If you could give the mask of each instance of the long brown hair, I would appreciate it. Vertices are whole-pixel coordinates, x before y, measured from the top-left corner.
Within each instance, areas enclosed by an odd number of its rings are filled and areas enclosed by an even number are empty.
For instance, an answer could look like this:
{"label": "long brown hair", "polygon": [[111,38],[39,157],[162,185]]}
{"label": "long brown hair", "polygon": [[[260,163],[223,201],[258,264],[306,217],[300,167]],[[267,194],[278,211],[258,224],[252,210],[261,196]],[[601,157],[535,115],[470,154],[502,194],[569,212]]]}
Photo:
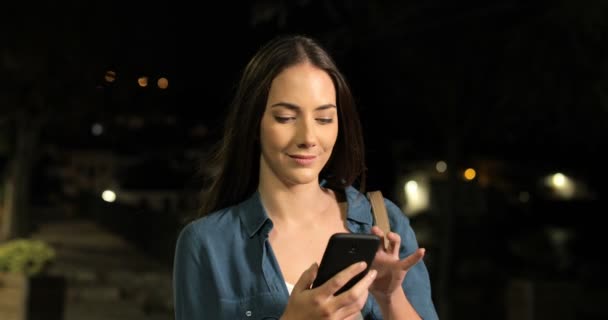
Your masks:
{"label": "long brown hair", "polygon": [[243,72],[230,107],[224,128],[223,138],[216,147],[211,156],[203,165],[212,168],[209,187],[203,191],[200,215],[204,216],[217,210],[234,205],[244,200],[254,192],[259,184],[260,148],[258,139],[260,132],[260,124],[265,108],[272,81],[283,70],[298,63],[306,61],[328,73],[332,80],[336,89],[339,127],[338,137],[331,157],[319,176],[326,180],[326,186],[333,189],[343,189],[357,181],[361,190],[365,189],[365,173],[364,144],[359,117],[354,104],[354,100],[347,82],[326,50],[312,38],[300,34],[276,37],[263,46],[250,60]]}

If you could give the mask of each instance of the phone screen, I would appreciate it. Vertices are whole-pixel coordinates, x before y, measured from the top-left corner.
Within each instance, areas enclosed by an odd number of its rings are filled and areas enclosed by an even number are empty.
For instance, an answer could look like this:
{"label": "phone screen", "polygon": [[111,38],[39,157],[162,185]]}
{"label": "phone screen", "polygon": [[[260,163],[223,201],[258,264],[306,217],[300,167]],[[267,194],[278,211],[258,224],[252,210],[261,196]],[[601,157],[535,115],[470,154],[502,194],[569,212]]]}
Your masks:
{"label": "phone screen", "polygon": [[338,295],[343,292],[349,289],[365,276],[370,268],[378,248],[381,244],[381,240],[378,236],[371,234],[337,233],[330,237],[329,241],[321,261],[316,279],[313,281],[312,288],[318,287],[338,273],[354,263],[364,261],[367,263],[367,268],[363,271],[351,279],[347,284],[337,291],[334,295]]}

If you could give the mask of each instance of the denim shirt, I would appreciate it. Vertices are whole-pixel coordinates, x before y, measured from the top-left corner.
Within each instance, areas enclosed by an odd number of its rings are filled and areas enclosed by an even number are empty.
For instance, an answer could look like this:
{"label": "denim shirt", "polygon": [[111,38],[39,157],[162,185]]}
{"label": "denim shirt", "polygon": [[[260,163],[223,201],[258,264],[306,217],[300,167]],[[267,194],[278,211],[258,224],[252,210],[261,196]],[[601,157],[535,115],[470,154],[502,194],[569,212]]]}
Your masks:
{"label": "denim shirt", "polygon": [[[176,320],[226,319],[279,319],[284,311],[288,300],[289,294],[278,263],[271,247],[268,236],[273,225],[262,204],[257,191],[250,198],[239,204],[223,209],[191,222],[182,229],[177,239],[174,261],[173,277],[175,312]],[[414,308],[423,319],[438,319],[432,299],[429,277],[425,263],[421,261],[409,270],[402,285],[408,299]],[[369,233],[373,223],[373,217],[368,199],[353,187],[347,187],[345,191],[348,206],[346,226],[353,233]],[[408,256],[418,248],[418,244],[408,219],[396,205],[385,198],[391,230],[401,235],[400,259]],[[361,312],[365,319],[383,319],[379,307],[370,294]]]}

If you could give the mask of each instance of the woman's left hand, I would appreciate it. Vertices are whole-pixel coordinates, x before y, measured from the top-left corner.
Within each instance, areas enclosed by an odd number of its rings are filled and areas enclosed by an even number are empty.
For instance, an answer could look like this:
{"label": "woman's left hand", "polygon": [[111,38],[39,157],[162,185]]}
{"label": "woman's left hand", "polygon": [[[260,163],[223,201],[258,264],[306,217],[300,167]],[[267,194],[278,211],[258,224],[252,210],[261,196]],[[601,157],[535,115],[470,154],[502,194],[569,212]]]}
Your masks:
{"label": "woman's left hand", "polygon": [[[407,257],[401,260],[399,258],[399,252],[401,241],[399,234],[393,232],[389,232],[388,237],[389,244],[387,249],[382,244],[376,254],[375,259],[372,265],[373,269],[377,270],[377,275],[375,280],[369,288],[370,293],[378,300],[389,299],[392,295],[402,290],[402,284],[409,269],[419,262],[423,258],[425,250],[420,248]],[[372,233],[382,238],[385,236],[380,227],[374,226],[372,229]]]}

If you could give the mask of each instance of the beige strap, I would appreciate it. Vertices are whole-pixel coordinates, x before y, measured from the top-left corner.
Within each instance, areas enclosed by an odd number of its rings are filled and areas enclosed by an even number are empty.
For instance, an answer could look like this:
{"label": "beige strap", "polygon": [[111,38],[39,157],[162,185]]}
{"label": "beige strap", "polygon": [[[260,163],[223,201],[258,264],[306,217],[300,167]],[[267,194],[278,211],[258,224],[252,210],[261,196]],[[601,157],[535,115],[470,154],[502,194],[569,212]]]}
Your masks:
{"label": "beige strap", "polygon": [[389,243],[387,236],[390,231],[390,226],[387,212],[384,201],[384,198],[380,190],[376,191],[371,191],[367,193],[369,199],[371,203],[374,220],[375,224],[384,232],[384,245],[385,249],[388,249]]}

